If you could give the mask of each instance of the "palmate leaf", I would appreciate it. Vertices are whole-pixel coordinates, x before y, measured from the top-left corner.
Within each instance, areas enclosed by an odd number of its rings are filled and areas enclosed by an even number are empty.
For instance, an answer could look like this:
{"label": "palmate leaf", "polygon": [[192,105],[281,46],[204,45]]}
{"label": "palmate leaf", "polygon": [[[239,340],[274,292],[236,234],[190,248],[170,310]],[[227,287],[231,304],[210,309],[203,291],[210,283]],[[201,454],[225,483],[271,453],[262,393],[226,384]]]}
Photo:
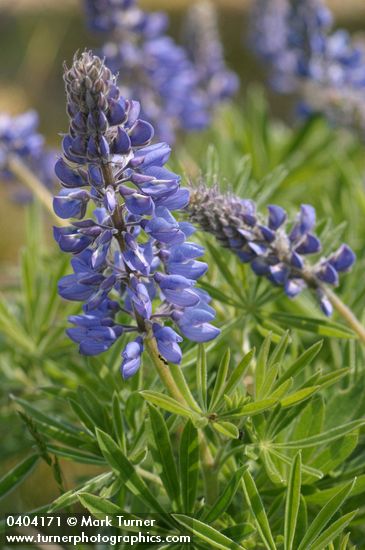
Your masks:
{"label": "palmate leaf", "polygon": [[188,420],[183,431],[181,438],[179,458],[179,468],[183,506],[184,511],[188,513],[193,511],[197,493],[199,470],[199,449],[198,432],[190,420]]}
{"label": "palmate leaf", "polygon": [[244,550],[244,547],[238,544],[209,525],[201,521],[182,514],[172,514],[173,518],[181,525],[200,539],[209,545],[209,548],[216,548],[220,550]]}
{"label": "palmate leaf", "polygon": [[254,516],[259,535],[266,548],[270,550],[276,550],[276,547],[265,510],[261,499],[255,483],[250,473],[246,470],[243,475],[243,488],[247,502],[250,508],[252,515]]}
{"label": "palmate leaf", "polygon": [[155,445],[154,450],[154,455],[162,467],[162,471],[161,478],[167,493],[172,501],[179,504],[180,496],[180,487],[175,460],[173,454],[169,432],[164,419],[160,412],[153,406],[150,405],[148,406],[152,430]]}
{"label": "palmate leaf", "polygon": [[40,458],[38,454],[33,454],[14,467],[13,469],[0,479],[0,499],[2,498],[16,488],[22,481],[28,477],[33,470],[39,459]]}
{"label": "palmate leaf", "polygon": [[287,491],[285,510],[284,531],[284,550],[293,550],[293,545],[296,529],[297,520],[300,503],[301,479],[301,455],[299,451],[293,461],[289,477],[289,481]]}

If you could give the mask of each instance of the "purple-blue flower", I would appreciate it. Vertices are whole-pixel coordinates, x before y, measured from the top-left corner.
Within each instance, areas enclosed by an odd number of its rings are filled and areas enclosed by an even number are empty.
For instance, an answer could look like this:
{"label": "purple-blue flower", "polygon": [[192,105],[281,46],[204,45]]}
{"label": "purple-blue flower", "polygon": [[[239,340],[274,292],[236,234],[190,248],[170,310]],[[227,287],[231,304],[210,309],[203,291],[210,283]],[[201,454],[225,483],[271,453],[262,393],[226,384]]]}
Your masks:
{"label": "purple-blue flower", "polygon": [[[332,313],[332,306],[325,294],[323,285],[338,286],[339,274],[350,270],[356,258],[350,247],[343,245],[328,257],[318,257],[316,263],[310,264],[305,258],[309,255],[319,255],[321,248],[320,240],[313,232],[316,221],[316,214],[313,206],[306,204],[302,205],[294,223],[288,225],[287,215],[284,209],[276,205],[268,205],[268,216],[263,216],[257,213],[253,202],[230,195],[221,194],[218,189],[201,186],[192,192],[188,210],[192,221],[196,223],[205,231],[212,233],[221,245],[234,251],[242,262],[250,263],[252,269],[256,275],[265,277],[274,284],[282,287],[288,297],[293,298],[299,294],[306,288],[314,289],[322,309],[327,316]],[[179,325],[182,332],[190,339],[194,338],[195,325],[199,327],[199,322],[208,322],[211,312],[209,306],[201,307],[209,302],[201,297],[200,303],[196,308],[175,315],[174,319]]]}
{"label": "purple-blue flower", "polygon": [[[59,294],[66,299],[83,302],[83,314],[69,318],[73,326],[67,332],[71,339],[79,344],[80,352],[86,355],[96,355],[109,349],[122,334],[137,333],[137,339],[127,344],[122,354],[122,372],[124,379],[132,376],[140,367],[144,337],[154,338],[160,354],[167,361],[180,363],[182,338],[170,325],[175,323],[187,337],[189,331],[185,329],[187,311],[191,312],[192,340],[202,342],[212,339],[220,332],[210,324],[215,312],[207,305],[208,297],[196,287],[196,282],[206,271],[208,265],[195,259],[205,254],[201,246],[187,241],[193,230],[191,224],[177,221],[169,209],[185,207],[189,199],[189,190],[180,188],[180,178],[163,166],[170,154],[170,147],[164,143],[150,145],[154,130],[150,124],[139,118],[139,103],[122,98],[114,76],[101,59],[89,52],[84,52],[65,73],[68,112],[70,120],[69,133],[63,138],[63,157],[57,161],[56,172],[64,189],[54,198],[54,210],[63,218],[73,218],[69,226],[54,229],[54,236],[62,250],[74,254],[71,263],[74,272],[62,278],[59,283]],[[204,317],[199,311],[209,307],[209,314]]]}

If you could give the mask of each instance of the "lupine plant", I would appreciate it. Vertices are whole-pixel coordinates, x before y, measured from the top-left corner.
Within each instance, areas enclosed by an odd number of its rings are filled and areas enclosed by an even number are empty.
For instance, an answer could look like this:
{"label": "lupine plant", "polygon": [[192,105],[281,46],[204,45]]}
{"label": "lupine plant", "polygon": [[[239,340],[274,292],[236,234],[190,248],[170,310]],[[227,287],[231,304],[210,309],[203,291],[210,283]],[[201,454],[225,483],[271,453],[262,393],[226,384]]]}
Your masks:
{"label": "lupine plant", "polygon": [[[4,513],[89,514],[97,519],[119,515],[155,518],[157,526],[149,534],[191,537],[191,542],[134,543],[135,547],[254,550],[351,550],[363,548],[365,508],[364,428],[365,424],[364,329],[365,206],[363,180],[365,161],[363,143],[357,136],[335,131],[324,119],[312,113],[294,129],[271,117],[261,90],[255,87],[245,95],[243,104],[230,105],[214,119],[205,135],[190,135],[172,145],[154,139],[154,126],[160,139],[164,124],[175,134],[166,102],[159,104],[158,117],[148,116],[149,85],[134,95],[129,83],[103,58],[80,45],[79,53],[64,66],[66,113],[60,150],[54,168],[59,185],[48,189],[40,160],[47,148],[38,133],[36,114],[4,119],[0,136],[1,176],[12,174],[14,181],[34,197],[27,207],[26,241],[18,265],[0,284],[1,459],[0,504]],[[137,35],[149,47],[162,39],[164,16],[143,13],[133,0],[101,0],[87,3],[89,21],[115,45],[135,51]],[[210,5],[195,5],[184,27],[190,48],[182,50],[208,94],[221,95],[233,76],[224,68]],[[90,548],[132,548],[131,539],[114,540],[123,533],[114,525],[100,528],[100,535],[110,538]],[[284,31],[264,36],[276,47]],[[306,50],[298,43],[298,55],[305,58]],[[48,215],[54,223],[53,240]],[[209,57],[207,44],[215,45]]]}

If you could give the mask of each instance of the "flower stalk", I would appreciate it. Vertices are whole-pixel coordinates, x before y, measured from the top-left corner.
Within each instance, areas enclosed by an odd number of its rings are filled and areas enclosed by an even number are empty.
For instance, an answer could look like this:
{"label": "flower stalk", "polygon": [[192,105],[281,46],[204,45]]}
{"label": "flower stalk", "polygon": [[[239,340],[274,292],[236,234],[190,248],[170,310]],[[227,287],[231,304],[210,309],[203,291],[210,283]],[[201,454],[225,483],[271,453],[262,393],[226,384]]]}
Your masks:
{"label": "flower stalk", "polygon": [[[168,366],[161,358],[157,348],[156,342],[153,335],[149,335],[144,341],[145,347],[151,360],[155,367],[161,381],[167,390],[171,397],[189,409],[189,405],[180,391],[174,379],[171,374]],[[207,504],[213,504],[217,497],[217,484],[216,465],[203,431],[199,428],[199,435],[200,457],[202,463],[205,489],[205,493]]]}

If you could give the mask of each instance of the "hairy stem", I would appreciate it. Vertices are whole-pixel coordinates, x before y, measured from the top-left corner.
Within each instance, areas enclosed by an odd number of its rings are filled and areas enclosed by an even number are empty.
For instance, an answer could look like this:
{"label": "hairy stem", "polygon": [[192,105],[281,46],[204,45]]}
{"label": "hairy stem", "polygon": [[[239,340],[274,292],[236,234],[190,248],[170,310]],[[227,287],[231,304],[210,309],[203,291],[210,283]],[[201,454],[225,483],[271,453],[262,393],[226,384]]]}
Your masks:
{"label": "hairy stem", "polygon": [[[160,357],[158,351],[156,342],[152,335],[148,335],[145,339],[145,346],[162,382],[171,396],[177,401],[189,409],[189,405],[180,391],[174,379],[171,374],[168,366]],[[213,504],[217,497],[217,475],[214,460],[204,433],[200,429],[199,434],[200,457],[202,462],[206,497],[207,504]]]}
{"label": "hairy stem", "polygon": [[51,194],[37,177],[17,155],[7,155],[7,164],[9,169],[25,187],[27,187],[31,192],[41,203],[56,221],[60,225],[65,227],[69,225],[67,221],[59,218],[55,213],[53,209],[53,199]]}
{"label": "hairy stem", "polygon": [[356,317],[349,307],[330,289],[326,287],[323,290],[333,306],[336,310],[358,336],[361,341],[365,344],[365,328]]}

